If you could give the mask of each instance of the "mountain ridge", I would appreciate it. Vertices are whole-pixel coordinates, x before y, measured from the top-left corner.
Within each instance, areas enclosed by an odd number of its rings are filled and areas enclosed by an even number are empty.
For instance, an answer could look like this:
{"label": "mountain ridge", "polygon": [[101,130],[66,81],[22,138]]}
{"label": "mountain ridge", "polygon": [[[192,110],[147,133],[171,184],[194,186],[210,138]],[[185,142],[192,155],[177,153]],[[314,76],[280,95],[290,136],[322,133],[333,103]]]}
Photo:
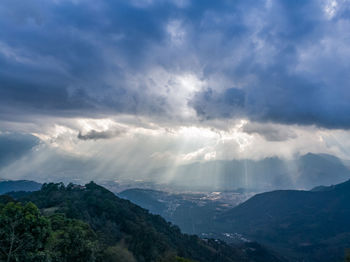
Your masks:
{"label": "mountain ridge", "polygon": [[0,194],[4,194],[13,191],[29,191],[27,192],[33,191],[40,190],[42,184],[34,181],[28,180],[0,180]]}
{"label": "mountain ridge", "polygon": [[[157,215],[152,215],[146,210],[134,204],[127,200],[121,199],[106,189],[91,182],[83,186],[75,185],[71,184],[67,186],[63,184],[44,184],[41,190],[24,195],[18,194],[17,200],[23,202],[32,202],[38,206],[44,214],[57,213],[64,213],[68,218],[79,219],[89,224],[93,230],[95,230],[101,241],[107,245],[113,245],[122,241],[126,244],[128,248],[135,256],[138,261],[158,261],[161,257],[171,253],[197,261],[209,262],[254,261],[258,262],[273,261],[279,262],[284,260],[266,250],[257,244],[253,243],[248,243],[242,246],[230,246],[219,240],[210,239],[202,240],[198,237],[184,234],[181,233],[178,227],[173,225]],[[16,198],[16,193],[11,193],[12,196]]]}
{"label": "mountain ridge", "polygon": [[[217,191],[232,190],[242,188],[260,192],[281,189],[311,189],[317,186],[322,185],[328,186],[334,184],[340,183],[350,179],[350,169],[344,164],[342,160],[333,155],[323,154],[306,153],[308,154],[298,156],[294,159],[288,160],[276,157],[271,157],[258,160],[251,160],[247,159],[237,160],[220,160],[201,162],[196,162],[178,167],[173,170],[173,178],[169,183],[180,188],[204,191]],[[163,173],[166,174],[166,170],[161,170],[156,173],[161,177]]]}
{"label": "mountain ridge", "polygon": [[257,194],[245,202],[230,210],[222,214],[217,218],[214,231],[222,232],[226,230],[240,233],[248,237],[264,244],[284,254],[288,254],[292,261],[334,261],[341,260],[345,249],[350,247],[350,222],[348,218],[350,215],[350,208],[348,204],[350,200],[350,179],[346,182],[328,187],[320,191],[286,190],[280,190]]}

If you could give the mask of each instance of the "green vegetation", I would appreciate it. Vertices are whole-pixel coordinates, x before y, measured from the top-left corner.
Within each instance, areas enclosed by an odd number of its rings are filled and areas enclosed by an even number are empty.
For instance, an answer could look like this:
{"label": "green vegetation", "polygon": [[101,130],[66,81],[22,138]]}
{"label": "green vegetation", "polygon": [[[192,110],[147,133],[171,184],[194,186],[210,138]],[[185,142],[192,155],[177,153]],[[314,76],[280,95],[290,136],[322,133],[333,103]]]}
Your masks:
{"label": "green vegetation", "polygon": [[[262,260],[247,252],[248,248],[230,246],[219,240],[209,239],[205,241],[196,236],[182,234],[178,228],[157,215],[152,215],[146,210],[128,201],[119,198],[104,188],[93,183],[84,186],[56,184],[50,184],[44,184],[41,190],[26,194],[10,193],[18,202],[8,197],[0,197],[1,209],[2,232],[1,238],[6,248],[2,255],[0,261],[9,261],[68,262],[72,261],[81,262],[168,262],[222,262],[247,261],[258,262],[262,261],[277,262],[282,261],[270,254],[267,259]],[[11,242],[11,235],[16,235],[18,239],[27,239],[25,247],[16,242],[16,250],[10,252],[12,257],[8,258]],[[7,223],[8,219],[19,226],[11,233],[11,223]]]}
{"label": "green vegetation", "polygon": [[[41,215],[38,208],[31,202],[24,205],[18,202],[16,204],[13,200],[5,204],[1,204],[0,209],[0,261],[13,262],[17,261],[36,262],[92,262],[96,261],[113,262],[136,262],[132,254],[124,247],[118,245],[102,249],[98,241],[97,236],[89,225],[80,220],[66,218],[65,214],[56,214],[46,217]],[[11,200],[9,197],[5,199]]]}
{"label": "green vegetation", "polygon": [[119,244],[114,246],[108,247],[103,251],[104,262],[136,262],[136,260],[131,252],[124,247],[123,246],[122,244]]}
{"label": "green vegetation", "polygon": [[[156,261],[161,260],[167,253],[172,253],[181,257],[186,257],[201,261],[232,261],[232,259],[218,253],[218,251],[208,245],[195,236],[183,235],[177,227],[172,225],[159,216],[151,215],[148,211],[137,206],[128,201],[120,199],[109,191],[91,182],[84,187],[76,186],[71,184],[66,187],[62,184],[47,184],[43,185],[42,190],[33,193],[21,199],[21,201],[28,202],[30,201],[36,204],[45,212],[65,213],[68,218],[82,220],[89,224],[96,233],[101,248],[106,250],[103,254],[111,256],[112,252],[116,253],[116,245],[123,243],[132,254],[137,261]],[[231,249],[228,245],[224,247],[230,250],[226,253],[231,253]],[[127,256],[126,251],[124,255]]]}
{"label": "green vegetation", "polygon": [[95,234],[92,230],[89,225],[79,220],[71,219],[66,218],[63,214],[58,214],[50,217],[51,227],[53,231],[49,240],[48,247],[52,261],[57,262],[66,262],[70,261],[83,262],[91,262],[96,261],[96,255],[98,251],[98,243],[97,238]]}
{"label": "green vegetation", "polygon": [[0,210],[0,261],[8,261],[6,262],[15,261],[45,261],[47,256],[45,246],[50,234],[49,225],[49,220],[46,218],[40,215],[38,208],[34,204],[30,203],[23,205],[19,203],[10,202],[7,204],[2,206]]}
{"label": "green vegetation", "polygon": [[82,262],[89,262],[96,261],[95,256],[98,250],[96,235],[87,224],[81,221],[72,219],[68,219],[62,214],[49,217],[45,217],[41,215],[38,208],[32,203],[28,203],[24,205],[20,203],[8,202],[7,204],[0,207],[0,261],[14,262],[15,261],[38,262],[42,261],[63,262],[73,261]]}

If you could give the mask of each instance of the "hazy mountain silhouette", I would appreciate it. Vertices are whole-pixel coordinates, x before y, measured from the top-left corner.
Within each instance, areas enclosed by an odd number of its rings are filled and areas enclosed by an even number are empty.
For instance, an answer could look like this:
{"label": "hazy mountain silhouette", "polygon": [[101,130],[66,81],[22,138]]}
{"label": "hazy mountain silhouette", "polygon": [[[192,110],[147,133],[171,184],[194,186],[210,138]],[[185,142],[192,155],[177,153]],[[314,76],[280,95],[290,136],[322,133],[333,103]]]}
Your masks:
{"label": "hazy mountain silhouette", "polygon": [[13,191],[33,191],[40,190],[42,184],[33,181],[23,180],[7,180],[1,181],[0,179],[0,194],[2,194]]}
{"label": "hazy mountain silhouette", "polygon": [[[292,160],[284,160],[276,157],[263,159],[258,161],[248,160],[242,160],[198,162],[178,167],[174,172],[171,184],[190,190],[203,190],[214,191],[231,190],[239,188],[244,188],[257,191],[265,191],[279,189],[310,189],[316,186],[323,185],[329,185],[343,182],[350,178],[350,172],[340,159],[334,156],[325,154],[315,154],[309,153]],[[161,170],[158,174],[166,173],[166,170]]]}

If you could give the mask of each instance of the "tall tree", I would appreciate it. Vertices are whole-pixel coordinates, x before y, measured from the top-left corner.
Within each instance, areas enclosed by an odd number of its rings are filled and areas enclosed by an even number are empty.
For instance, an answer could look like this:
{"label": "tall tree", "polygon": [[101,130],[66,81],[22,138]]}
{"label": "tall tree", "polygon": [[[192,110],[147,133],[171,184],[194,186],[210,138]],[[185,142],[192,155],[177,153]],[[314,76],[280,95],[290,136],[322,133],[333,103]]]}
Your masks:
{"label": "tall tree", "polygon": [[49,243],[49,248],[52,260],[52,261],[57,262],[67,262],[71,261],[80,262],[92,262],[96,261],[96,254],[98,251],[98,245],[97,238],[95,234],[88,224],[82,221],[74,219],[67,219],[64,215],[60,214],[56,214],[50,217],[52,229],[53,231]]}
{"label": "tall tree", "polygon": [[45,250],[45,243],[50,234],[49,220],[41,215],[38,209],[33,203],[28,203],[24,206],[19,203],[10,202],[4,206],[0,207],[0,261],[12,262],[13,261],[37,261],[35,262],[46,261],[48,256]]}

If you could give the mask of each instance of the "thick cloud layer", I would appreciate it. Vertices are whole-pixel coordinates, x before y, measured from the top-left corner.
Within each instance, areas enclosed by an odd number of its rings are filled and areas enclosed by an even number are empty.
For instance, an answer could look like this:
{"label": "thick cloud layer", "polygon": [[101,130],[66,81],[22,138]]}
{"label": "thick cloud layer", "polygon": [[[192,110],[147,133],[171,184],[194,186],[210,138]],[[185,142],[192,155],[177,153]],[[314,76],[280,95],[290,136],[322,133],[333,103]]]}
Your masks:
{"label": "thick cloud layer", "polygon": [[[201,120],[246,117],[256,121],[271,121],[280,123],[308,125],[313,124],[329,128],[350,128],[349,78],[350,66],[350,25],[349,4],[348,0],[300,1],[279,1],[275,0],[243,1],[174,1],[170,0],[150,1],[143,0],[123,1],[57,0],[53,1],[35,0],[28,2],[16,0],[3,0],[0,5],[0,117],[7,120],[23,119],[23,115],[42,114],[69,117],[96,117],[123,113],[157,118],[184,119],[192,116],[193,109]],[[191,76],[197,83],[185,80],[183,76]]]}
{"label": "thick cloud layer", "polygon": [[31,135],[17,134],[0,134],[0,169],[5,166],[31,152],[35,146],[39,145],[39,139],[36,137]]}
{"label": "thick cloud layer", "polygon": [[233,38],[227,40],[232,42],[231,49],[223,47],[226,52],[226,57],[222,56],[223,60],[221,65],[211,69],[209,74],[221,72],[230,80],[231,87],[211,87],[198,93],[191,102],[197,112],[203,119],[214,118],[225,118],[241,116],[258,121],[272,121],[280,123],[308,125],[313,124],[329,128],[349,128],[350,124],[349,83],[349,54],[349,18],[348,1],[266,1],[258,12],[252,5],[243,10],[245,30],[233,43]]}
{"label": "thick cloud layer", "polygon": [[257,160],[276,156],[282,159],[292,159],[309,152],[333,154],[343,159],[350,159],[350,88],[350,0],[238,0],[234,1],[190,0],[132,0],[128,1],[56,0],[1,0],[0,6],[0,131],[6,136],[0,135],[0,176],[8,178],[31,178],[43,181],[104,178],[158,179],[157,170],[167,170],[165,181],[175,179],[177,166],[199,162],[230,160]]}

